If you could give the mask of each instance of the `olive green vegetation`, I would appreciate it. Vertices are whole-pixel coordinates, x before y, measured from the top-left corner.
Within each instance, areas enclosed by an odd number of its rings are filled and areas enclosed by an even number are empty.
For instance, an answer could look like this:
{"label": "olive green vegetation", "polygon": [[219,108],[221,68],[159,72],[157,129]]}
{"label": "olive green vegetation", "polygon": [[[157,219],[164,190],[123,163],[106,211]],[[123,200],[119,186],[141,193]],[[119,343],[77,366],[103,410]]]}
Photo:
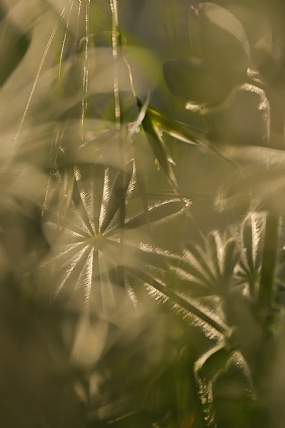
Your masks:
{"label": "olive green vegetation", "polygon": [[285,387],[284,308],[285,275],[284,202],[285,7],[283,0],[224,0],[213,2],[186,0],[90,0],[0,0],[0,256],[0,426],[7,428],[206,428],[283,428]]}

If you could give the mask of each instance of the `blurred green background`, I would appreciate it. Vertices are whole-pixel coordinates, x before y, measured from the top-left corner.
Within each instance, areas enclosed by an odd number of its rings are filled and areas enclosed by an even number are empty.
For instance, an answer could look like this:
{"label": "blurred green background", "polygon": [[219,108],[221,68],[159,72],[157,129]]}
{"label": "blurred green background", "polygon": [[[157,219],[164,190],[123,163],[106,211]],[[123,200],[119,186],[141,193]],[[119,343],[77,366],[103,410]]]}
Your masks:
{"label": "blurred green background", "polygon": [[284,415],[284,214],[284,94],[285,90],[284,1],[228,0],[205,2],[190,0],[0,0],[0,338],[0,426],[6,428],[122,427],[163,428],[244,427],[283,428]]}

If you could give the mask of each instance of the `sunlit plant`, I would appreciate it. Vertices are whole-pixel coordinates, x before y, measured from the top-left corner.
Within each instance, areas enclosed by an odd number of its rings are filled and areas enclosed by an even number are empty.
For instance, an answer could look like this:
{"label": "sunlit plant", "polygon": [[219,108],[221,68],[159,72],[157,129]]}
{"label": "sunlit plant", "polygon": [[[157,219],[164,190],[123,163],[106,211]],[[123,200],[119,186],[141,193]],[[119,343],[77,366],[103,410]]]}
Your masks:
{"label": "sunlit plant", "polygon": [[[284,154],[284,58],[283,33],[278,16],[283,10],[279,0],[273,8],[255,3],[170,1],[142,3],[93,0],[30,0],[25,2],[2,0],[0,4],[1,165],[0,178],[1,286],[3,290],[4,361],[9,367],[4,381],[7,391],[1,423],[6,427],[22,426],[53,427],[144,427],[177,428],[281,426],[276,415],[280,409],[268,391],[278,389],[274,376],[275,356],[282,325],[282,294],[284,287],[283,237],[282,233]],[[14,371],[24,385],[31,378],[31,400],[39,410],[30,417],[31,404],[19,405],[19,415],[10,413],[14,402]],[[13,347],[8,338],[10,333],[18,344],[23,330],[28,344],[19,351],[25,362],[22,370],[8,357]],[[28,368],[32,352],[35,356],[35,374]]]}

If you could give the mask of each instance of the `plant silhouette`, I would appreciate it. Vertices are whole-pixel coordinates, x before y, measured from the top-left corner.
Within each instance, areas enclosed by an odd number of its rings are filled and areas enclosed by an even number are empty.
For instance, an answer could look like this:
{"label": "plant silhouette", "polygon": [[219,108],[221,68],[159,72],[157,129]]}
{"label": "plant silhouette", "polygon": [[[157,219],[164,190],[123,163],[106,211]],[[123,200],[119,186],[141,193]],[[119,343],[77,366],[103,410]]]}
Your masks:
{"label": "plant silhouette", "polygon": [[0,354],[1,390],[3,394],[0,422],[5,427],[158,427],[162,428],[247,427],[281,428],[284,410],[283,360],[284,264],[283,200],[284,186],[284,8],[282,0],[270,2],[167,0],[163,2],[100,0],[0,0],[0,122],[1,138],[0,173],[1,331],[3,350]]}

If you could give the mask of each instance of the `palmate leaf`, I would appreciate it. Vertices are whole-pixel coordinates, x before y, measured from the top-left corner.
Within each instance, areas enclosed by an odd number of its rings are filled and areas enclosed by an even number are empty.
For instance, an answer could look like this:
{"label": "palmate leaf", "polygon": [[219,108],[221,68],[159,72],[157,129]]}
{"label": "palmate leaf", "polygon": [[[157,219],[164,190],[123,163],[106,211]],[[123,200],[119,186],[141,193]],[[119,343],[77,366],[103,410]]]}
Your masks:
{"label": "palmate leaf", "polygon": [[58,196],[62,194],[62,188],[65,171],[57,170],[55,176],[57,180],[51,201],[43,219],[44,233],[51,247],[50,253],[43,262],[40,270],[42,276],[52,277],[52,288],[47,291],[53,298],[63,296],[71,304],[86,305],[101,302],[104,312],[115,306],[114,286],[123,284],[120,269],[145,269],[156,268],[159,272],[159,266],[165,265],[171,254],[141,243],[137,243],[135,229],[169,219],[174,215],[183,214],[190,204],[187,200],[170,199],[147,209],[149,214],[146,219],[145,213],[132,214],[131,218],[126,217],[122,224],[121,211],[122,204],[127,204],[134,189],[136,179],[131,166],[127,165],[125,171],[110,168],[99,165],[82,165],[73,167],[74,183],[70,203],[68,207],[59,200]]}
{"label": "palmate leaf", "polygon": [[210,233],[205,242],[205,250],[196,246],[189,246],[184,252],[183,260],[179,262],[179,265],[171,268],[178,276],[184,285],[186,291],[188,281],[188,292],[187,294],[198,297],[215,295],[220,297],[225,300],[231,288],[235,283],[235,269],[240,256],[235,238],[228,238],[222,237],[218,231]]}
{"label": "palmate leaf", "polygon": [[132,182],[133,174],[133,165],[131,161],[127,166],[125,170],[119,172],[114,184],[111,192],[103,195],[109,199],[108,204],[108,209],[105,214],[104,218],[102,221],[100,229],[100,233],[104,233],[110,223],[118,210],[122,205],[124,203],[125,199],[129,197],[134,185],[134,179]]}
{"label": "palmate leaf", "polygon": [[147,223],[148,221],[152,223],[155,222],[161,222],[169,220],[173,216],[175,216],[178,212],[185,211],[191,206],[191,202],[186,199],[173,198],[168,200],[164,201],[153,206],[148,209],[148,215],[146,219],[145,213],[141,213],[130,219],[125,222],[125,228],[130,229],[141,226]]}
{"label": "palmate leaf", "polygon": [[238,283],[243,284],[248,284],[250,293],[252,297],[255,297],[256,288],[258,284],[260,273],[264,232],[265,220],[264,213],[256,213],[252,212],[247,215],[241,227],[241,256],[236,273]]}
{"label": "palmate leaf", "polygon": [[224,287],[224,295],[227,297],[229,289],[233,286],[235,269],[240,257],[240,255],[235,238],[228,239],[223,248],[223,271],[222,280]]}
{"label": "palmate leaf", "polygon": [[207,296],[218,293],[218,287],[217,280],[208,264],[208,260],[206,260],[203,251],[200,247],[188,244],[187,249],[184,250],[182,259],[179,260],[177,264],[171,264],[170,269],[174,276],[171,282],[175,290],[177,289],[183,291],[187,296],[194,297],[198,297]]}
{"label": "palmate leaf", "polygon": [[246,218],[243,223],[242,228],[242,246],[245,250],[244,254],[248,265],[249,270],[252,271],[257,268],[258,262],[260,263],[260,254],[258,259],[258,253],[261,236],[261,230],[264,222],[262,217],[256,213],[250,213]]}
{"label": "palmate leaf", "polygon": [[212,269],[213,274],[215,278],[220,278],[222,274],[223,265],[222,251],[223,243],[220,235],[216,230],[208,235],[206,242],[206,246],[207,252],[209,256],[209,263]]}
{"label": "palmate leaf", "polygon": [[211,331],[211,335],[213,329],[221,335],[229,335],[229,328],[220,320],[215,317],[204,307],[197,302],[183,295],[173,292],[170,287],[160,280],[157,280],[154,276],[147,273],[145,271],[134,268],[128,268],[129,272],[144,283],[148,288],[151,295],[158,301],[166,302],[170,303],[176,311],[183,311],[185,315],[189,315],[195,321],[199,319],[197,325],[200,325],[201,320]]}

